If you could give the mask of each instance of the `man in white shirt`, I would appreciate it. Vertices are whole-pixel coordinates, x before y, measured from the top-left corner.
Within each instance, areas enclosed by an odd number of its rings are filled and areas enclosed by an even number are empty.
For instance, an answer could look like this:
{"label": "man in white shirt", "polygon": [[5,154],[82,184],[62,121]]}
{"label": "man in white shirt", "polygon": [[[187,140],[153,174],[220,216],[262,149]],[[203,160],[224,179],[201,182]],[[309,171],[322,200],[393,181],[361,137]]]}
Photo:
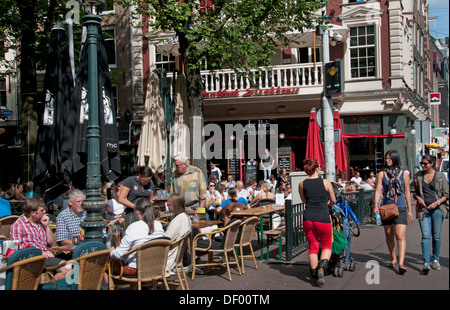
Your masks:
{"label": "man in white shirt", "polygon": [[359,185],[361,185],[362,179],[360,176],[360,173],[359,172],[355,172],[354,178],[353,176],[350,181],[353,181]]}
{"label": "man in white shirt", "polygon": [[241,197],[247,200],[249,199],[250,195],[250,193],[245,189],[242,187],[244,186],[242,181],[238,180],[237,182],[236,180],[236,189],[238,197]]}

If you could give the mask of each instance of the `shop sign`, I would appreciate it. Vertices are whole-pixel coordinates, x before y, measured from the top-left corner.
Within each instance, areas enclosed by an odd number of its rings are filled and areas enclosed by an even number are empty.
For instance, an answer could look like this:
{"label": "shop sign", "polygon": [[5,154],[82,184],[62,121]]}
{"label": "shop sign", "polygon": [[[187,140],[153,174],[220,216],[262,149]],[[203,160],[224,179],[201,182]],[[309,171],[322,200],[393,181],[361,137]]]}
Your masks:
{"label": "shop sign", "polygon": [[429,104],[432,105],[440,105],[441,103],[441,93],[439,92],[435,93],[430,93],[429,96]]}
{"label": "shop sign", "polygon": [[238,89],[231,91],[227,91],[226,89],[220,90],[216,92],[207,92],[206,89],[203,93],[203,98],[214,98],[235,97],[240,97],[240,96],[244,97],[261,96],[274,95],[297,94],[301,91],[299,87],[295,88],[272,87],[269,89],[256,89],[252,87],[240,92]]}

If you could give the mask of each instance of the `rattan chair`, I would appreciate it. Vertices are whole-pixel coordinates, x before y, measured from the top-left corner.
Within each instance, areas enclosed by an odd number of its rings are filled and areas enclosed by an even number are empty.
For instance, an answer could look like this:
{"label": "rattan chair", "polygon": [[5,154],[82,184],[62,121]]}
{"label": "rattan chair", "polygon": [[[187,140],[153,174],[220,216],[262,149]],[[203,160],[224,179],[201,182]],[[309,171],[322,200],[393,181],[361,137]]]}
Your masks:
{"label": "rattan chair", "polygon": [[175,268],[178,279],[178,281],[172,281],[168,283],[172,284],[181,285],[182,290],[189,290],[186,274],[184,269],[183,260],[184,255],[190,240],[191,235],[191,231],[188,231],[187,233],[172,243],[172,247],[178,246],[177,255],[176,255],[174,268]]}
{"label": "rattan chair", "polygon": [[[226,227],[213,230],[209,232],[196,235],[193,241],[193,255],[192,259],[193,261],[192,280],[194,280],[195,276],[196,267],[207,266],[216,266],[218,265],[227,267],[228,277],[231,282],[230,264],[236,264],[239,273],[241,276],[241,272],[237,256],[234,250],[234,246],[241,222],[241,220],[232,220]],[[200,264],[196,263],[196,256],[208,253],[208,263]],[[225,263],[214,261],[214,254],[219,254],[217,253],[223,254],[225,258]],[[218,233],[224,235],[223,241],[219,242],[214,240],[214,236]],[[230,262],[228,252],[232,252],[235,260],[235,262]],[[205,235],[208,240],[202,240]]]}
{"label": "rattan chair", "polygon": [[[110,252],[103,243],[96,241],[88,241],[77,246],[74,250],[71,260],[57,266],[55,266],[45,269],[49,271],[55,270],[67,264],[72,264],[73,272],[73,276],[63,279],[45,284],[41,286],[41,290],[100,290],[109,260]],[[74,264],[78,264],[76,269]],[[79,278],[72,279],[77,276]]]}
{"label": "rattan chair", "polygon": [[0,269],[0,273],[6,271],[5,286],[5,290],[37,290],[41,276],[43,272],[46,258],[41,251],[33,247],[20,250],[12,254],[7,261],[7,266]]}
{"label": "rattan chair", "polygon": [[[255,227],[259,222],[259,217],[254,216],[247,219],[241,223],[241,229],[239,243],[234,246],[239,247],[239,253],[238,255],[240,259],[241,263],[242,270],[242,274],[245,274],[244,263],[244,258],[250,257],[254,260],[255,269],[258,269],[257,263],[251,242],[253,233],[255,231]],[[244,247],[249,247],[250,251],[250,255],[244,255],[243,250]]]}
{"label": "rattan chair", "polygon": [[10,228],[12,225],[20,216],[16,215],[9,215],[11,216],[7,216],[0,218],[0,240],[9,240],[10,238]]}
{"label": "rattan chair", "polygon": [[118,262],[123,266],[123,262],[120,260],[111,259],[109,266],[109,289],[113,290],[115,286],[115,282],[137,283],[138,287],[138,290],[141,290],[143,282],[153,282],[155,287],[155,281],[159,280],[163,281],[166,289],[169,290],[168,283],[165,276],[165,271],[168,253],[172,242],[169,238],[159,238],[141,244],[125,253],[125,256],[128,256],[132,253],[136,252],[137,272],[136,276],[129,276],[123,275],[122,267],[119,274],[114,273],[114,264]]}

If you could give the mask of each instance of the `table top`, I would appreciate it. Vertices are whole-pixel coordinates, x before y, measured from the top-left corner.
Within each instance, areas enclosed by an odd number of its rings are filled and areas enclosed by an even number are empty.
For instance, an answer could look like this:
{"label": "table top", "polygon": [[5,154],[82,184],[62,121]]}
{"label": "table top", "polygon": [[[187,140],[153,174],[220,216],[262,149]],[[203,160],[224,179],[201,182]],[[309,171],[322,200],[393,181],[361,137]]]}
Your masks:
{"label": "table top", "polygon": [[196,229],[208,227],[214,225],[218,225],[224,223],[221,221],[217,220],[207,221],[201,220],[197,223],[192,223],[191,228]]}
{"label": "table top", "polygon": [[240,217],[240,216],[244,217],[245,216],[260,216],[265,214],[280,211],[285,209],[284,205],[279,205],[271,204],[269,205],[242,210],[238,211],[232,211],[231,215]]}

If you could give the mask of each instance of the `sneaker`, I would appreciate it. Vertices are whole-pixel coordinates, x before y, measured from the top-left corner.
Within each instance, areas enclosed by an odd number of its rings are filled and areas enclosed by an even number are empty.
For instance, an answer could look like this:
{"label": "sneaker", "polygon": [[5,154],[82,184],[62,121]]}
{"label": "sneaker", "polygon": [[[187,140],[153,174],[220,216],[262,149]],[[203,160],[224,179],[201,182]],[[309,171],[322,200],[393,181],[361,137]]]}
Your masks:
{"label": "sneaker", "polygon": [[318,278],[316,283],[318,284],[316,285],[323,286],[325,282],[324,280],[324,277],[325,273],[323,268],[319,268],[317,272],[317,276]]}
{"label": "sneaker", "polygon": [[431,263],[431,268],[435,270],[440,270],[441,268],[441,267],[438,260],[433,260]]}
{"label": "sneaker", "polygon": [[429,274],[428,273],[431,269],[430,264],[426,262],[426,263],[423,264],[422,270],[425,274]]}

